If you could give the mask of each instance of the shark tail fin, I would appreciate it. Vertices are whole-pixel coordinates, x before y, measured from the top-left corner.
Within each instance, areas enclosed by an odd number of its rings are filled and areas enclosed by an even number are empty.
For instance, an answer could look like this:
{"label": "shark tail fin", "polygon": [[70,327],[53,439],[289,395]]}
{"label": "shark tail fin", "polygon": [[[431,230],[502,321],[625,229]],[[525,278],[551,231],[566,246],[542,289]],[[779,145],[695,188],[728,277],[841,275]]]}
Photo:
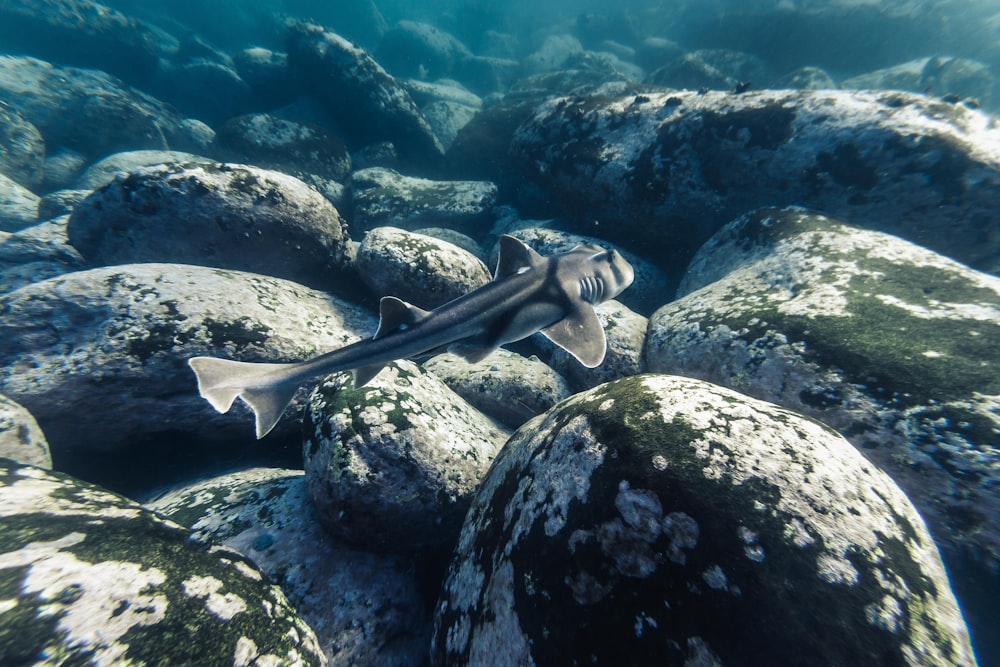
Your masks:
{"label": "shark tail fin", "polygon": [[220,413],[228,412],[236,397],[241,398],[255,413],[257,439],[261,438],[273,429],[298,388],[297,384],[278,381],[271,377],[276,371],[286,368],[292,364],[252,363],[205,357],[193,357],[187,362],[197,376],[199,393]]}

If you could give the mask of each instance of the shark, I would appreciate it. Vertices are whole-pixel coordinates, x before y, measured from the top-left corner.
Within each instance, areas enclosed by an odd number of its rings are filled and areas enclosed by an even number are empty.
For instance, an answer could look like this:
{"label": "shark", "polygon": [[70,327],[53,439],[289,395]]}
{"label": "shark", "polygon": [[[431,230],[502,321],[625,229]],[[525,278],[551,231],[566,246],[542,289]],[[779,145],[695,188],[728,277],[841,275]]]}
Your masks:
{"label": "shark", "polygon": [[380,298],[380,319],[375,335],[305,361],[286,363],[255,363],[200,356],[187,360],[196,377],[199,393],[220,413],[228,412],[237,396],[253,410],[258,440],[271,431],[293,398],[298,388],[312,377],[351,370],[355,386],[360,387],[372,380],[389,361],[406,358],[419,358],[447,350],[472,363],[481,361],[502,345],[518,341],[539,332],[590,369],[603,363],[607,347],[606,335],[593,307],[619,295],[634,281],[634,268],[618,251],[594,245],[583,245],[544,257],[515,237],[504,235],[499,238],[499,255],[492,282],[431,310],[425,310],[390,295]]}

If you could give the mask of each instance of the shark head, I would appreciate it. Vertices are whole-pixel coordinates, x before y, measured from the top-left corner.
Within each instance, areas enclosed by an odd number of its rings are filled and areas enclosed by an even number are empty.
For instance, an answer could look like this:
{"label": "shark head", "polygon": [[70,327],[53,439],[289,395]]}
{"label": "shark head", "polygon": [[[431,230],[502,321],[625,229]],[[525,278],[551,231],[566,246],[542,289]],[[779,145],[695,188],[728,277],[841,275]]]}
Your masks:
{"label": "shark head", "polygon": [[630,263],[614,250],[603,249],[598,246],[586,245],[575,248],[567,254],[573,256],[580,297],[585,302],[596,305],[614,298],[630,286],[634,278],[634,270]]}

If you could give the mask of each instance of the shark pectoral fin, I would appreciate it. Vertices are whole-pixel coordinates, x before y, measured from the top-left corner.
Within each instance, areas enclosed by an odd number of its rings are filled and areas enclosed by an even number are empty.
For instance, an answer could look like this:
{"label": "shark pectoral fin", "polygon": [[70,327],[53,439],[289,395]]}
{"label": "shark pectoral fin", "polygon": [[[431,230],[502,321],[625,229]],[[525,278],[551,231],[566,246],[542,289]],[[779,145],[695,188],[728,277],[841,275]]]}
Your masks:
{"label": "shark pectoral fin", "polygon": [[601,364],[606,354],[607,342],[603,328],[595,312],[588,306],[579,307],[557,323],[543,329],[541,333],[554,343],[572,355],[585,367],[593,368]]}
{"label": "shark pectoral fin", "polygon": [[357,368],[352,371],[353,375],[354,387],[357,388],[364,386],[369,382],[384,368],[385,364],[380,363]]}
{"label": "shark pectoral fin", "polygon": [[494,276],[495,280],[538,266],[545,263],[545,259],[534,250],[519,239],[508,235],[502,235],[499,240],[499,256]]}
{"label": "shark pectoral fin", "polygon": [[380,319],[378,328],[372,339],[378,339],[396,331],[403,330],[428,316],[429,312],[406,302],[396,297],[387,296],[380,299]]}
{"label": "shark pectoral fin", "polygon": [[468,363],[477,363],[486,358],[497,349],[496,346],[478,344],[474,342],[460,342],[451,344],[447,349],[449,352],[461,357]]}

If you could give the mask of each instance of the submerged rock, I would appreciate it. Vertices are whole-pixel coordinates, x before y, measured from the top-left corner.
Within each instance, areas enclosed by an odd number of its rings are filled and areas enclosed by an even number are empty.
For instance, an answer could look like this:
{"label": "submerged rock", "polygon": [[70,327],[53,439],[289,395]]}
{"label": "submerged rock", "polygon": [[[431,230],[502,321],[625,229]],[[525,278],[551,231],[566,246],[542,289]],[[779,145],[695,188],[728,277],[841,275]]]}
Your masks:
{"label": "submerged rock", "polygon": [[489,222],[489,217],[497,199],[497,185],[487,181],[442,181],[406,176],[390,169],[375,167],[356,171],[353,175],[354,216],[353,223],[364,231],[381,226],[392,226],[410,230],[433,225],[448,227],[475,237],[481,236]]}
{"label": "submerged rock", "polygon": [[432,665],[592,663],[642,665],[741,664],[751,655],[754,663],[975,665],[967,631],[937,551],[921,520],[898,487],[831,429],[785,410],[703,382],[666,376],[639,376],[607,384],[571,398],[518,430],[493,464],[470,508],[436,611]]}
{"label": "submerged rock", "polygon": [[30,283],[37,282],[83,268],[84,264],[82,257],[68,242],[65,231],[68,216],[64,216],[32,226],[13,234],[0,233],[0,294],[12,291]]}
{"label": "submerged rock", "polygon": [[603,237],[645,249],[645,256],[678,274],[697,248],[716,230],[735,217],[760,206],[795,204],[813,207],[866,226],[896,234],[981,269],[1000,272],[1000,221],[994,214],[1000,201],[1000,132],[991,116],[963,107],[904,92],[816,91],[778,90],[732,94],[716,92],[664,92],[613,98],[579,97],[548,101],[516,132],[511,149],[526,171],[582,225],[599,219]]}
{"label": "submerged rock", "polygon": [[57,66],[34,58],[0,55],[0,94],[13,109],[38,128],[50,150],[64,145],[92,157],[98,157],[119,151],[146,148],[186,150],[197,152],[204,148],[204,124],[184,118],[158,99],[127,86],[117,79],[101,71]]}
{"label": "submerged rock", "polygon": [[52,468],[52,459],[46,439],[34,418],[24,407],[0,394],[0,457],[25,464],[46,468]]}
{"label": "submerged rock", "polygon": [[44,175],[45,153],[45,143],[38,129],[15,111],[0,102],[0,175],[5,175],[25,188],[36,189],[42,185]]}
{"label": "submerged rock", "polygon": [[1000,563],[1000,386],[1000,281],[898,238],[852,226],[810,211],[792,208],[759,210],[727,224],[696,256],[681,287],[681,297],[652,316],[645,351],[650,371],[677,373],[719,383],[822,420],[840,431],[909,494],[943,547],[971,550],[989,562]]}
{"label": "submerged rock", "polygon": [[430,24],[416,21],[402,20],[383,34],[377,53],[380,62],[397,77],[415,77],[427,79],[434,79],[453,74],[461,61],[472,55],[469,49],[453,35]]}
{"label": "submerged rock", "polygon": [[0,597],[5,600],[3,618],[4,641],[0,645],[0,663],[11,665],[49,661],[106,664],[277,664],[293,666],[326,665],[315,635],[276,586],[270,585],[252,561],[229,548],[195,544],[186,530],[131,501],[64,475],[0,459],[0,582]]}
{"label": "submerged rock", "polygon": [[245,165],[215,164],[168,164],[136,169],[94,193],[73,210],[68,227],[69,240],[91,264],[105,265],[147,261],[188,263],[260,273],[328,289],[335,286],[344,287],[344,275],[355,253],[338,210],[316,191],[292,176]]}
{"label": "submerged rock", "polygon": [[318,99],[343,130],[351,149],[381,140],[392,141],[404,157],[415,162],[433,161],[443,155],[443,148],[410,96],[368,53],[337,34],[311,24],[296,22],[289,25],[287,40],[289,67],[294,75],[300,77],[308,90]]}
{"label": "submerged rock", "polygon": [[76,181],[75,187],[81,189],[96,190],[110,184],[119,175],[123,176],[140,168],[164,164],[212,164],[217,161],[206,157],[182,151],[154,150],[133,150],[114,153],[88,165]]}
{"label": "submerged rock", "polygon": [[[208,355],[248,361],[297,361],[337,348],[374,332],[374,318],[356,307],[294,283],[256,274],[177,264],[134,264],[77,272],[32,284],[0,296],[0,326],[4,343],[0,348],[0,392],[28,408],[44,430],[54,452],[121,449],[151,435],[182,432],[214,442],[235,438],[252,439],[254,417],[239,401],[223,416],[198,395],[195,378],[186,362],[191,356]],[[290,409],[278,427],[279,432],[298,431],[298,416]]]}
{"label": "submerged rock", "polygon": [[451,550],[474,490],[508,435],[438,380],[409,361],[394,362],[362,388],[352,388],[349,374],[330,375],[311,395],[303,429],[305,466],[310,492],[320,520],[335,537],[361,549],[414,555],[423,558],[437,558]]}
{"label": "submerged rock", "polygon": [[40,198],[29,190],[0,172],[0,232],[15,232],[37,223]]}
{"label": "submerged rock", "polygon": [[391,227],[378,227],[366,234],[358,249],[357,272],[376,296],[393,295],[424,309],[430,310],[483,286],[491,281],[491,273],[478,258],[461,248],[443,240]]}
{"label": "submerged rock", "polygon": [[391,555],[378,555],[349,548],[330,537],[318,522],[311,504],[303,471],[279,469],[250,469],[184,486],[159,497],[146,506],[192,530],[200,543],[223,544],[252,560],[283,593],[316,634],[319,646],[331,664],[359,664],[388,667],[403,664],[417,665],[424,661],[430,636],[430,615],[410,559]]}

